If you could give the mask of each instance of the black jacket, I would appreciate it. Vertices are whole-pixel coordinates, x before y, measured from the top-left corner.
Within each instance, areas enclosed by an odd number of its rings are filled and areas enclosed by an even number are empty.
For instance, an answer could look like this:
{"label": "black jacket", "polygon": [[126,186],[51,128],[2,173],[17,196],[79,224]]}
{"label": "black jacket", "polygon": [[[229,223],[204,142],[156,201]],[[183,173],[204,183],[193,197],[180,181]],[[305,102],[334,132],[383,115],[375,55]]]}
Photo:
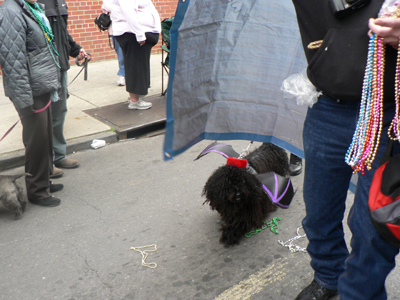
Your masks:
{"label": "black jacket", "polygon": [[77,57],[81,48],[81,46],[75,42],[71,36],[68,32],[67,27],[68,23],[68,7],[65,0],[38,0],[37,2],[45,5],[44,9],[46,15],[49,20],[55,38],[54,38],[57,50],[59,54],[59,58],[61,69],[61,71],[66,71],[70,68],[69,59],[70,56]]}
{"label": "black jacket", "polygon": [[[368,33],[368,18],[376,18],[384,0],[373,0],[366,6],[343,19],[337,19],[334,15],[327,0],[293,0],[296,11],[304,49],[308,63],[307,73],[310,80],[319,90],[336,99],[360,101],[367,57],[369,40]],[[385,101],[394,101],[394,83],[397,51],[387,45],[386,50],[385,83]],[[323,43],[319,49],[307,49],[309,43],[323,39]]]}

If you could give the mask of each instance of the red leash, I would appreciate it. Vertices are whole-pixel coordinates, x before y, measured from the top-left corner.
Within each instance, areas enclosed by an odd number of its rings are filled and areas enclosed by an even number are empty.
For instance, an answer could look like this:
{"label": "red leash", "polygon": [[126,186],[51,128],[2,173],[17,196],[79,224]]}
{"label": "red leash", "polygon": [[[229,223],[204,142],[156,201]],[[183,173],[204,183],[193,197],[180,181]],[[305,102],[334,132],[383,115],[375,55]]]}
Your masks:
{"label": "red leash", "polygon": [[[4,135],[0,140],[0,142],[11,132],[18,123],[23,117],[22,115],[19,120],[13,125],[11,127]],[[34,113],[38,113],[42,112],[47,109],[50,105],[51,103],[51,99],[48,104],[43,108],[35,111]]]}

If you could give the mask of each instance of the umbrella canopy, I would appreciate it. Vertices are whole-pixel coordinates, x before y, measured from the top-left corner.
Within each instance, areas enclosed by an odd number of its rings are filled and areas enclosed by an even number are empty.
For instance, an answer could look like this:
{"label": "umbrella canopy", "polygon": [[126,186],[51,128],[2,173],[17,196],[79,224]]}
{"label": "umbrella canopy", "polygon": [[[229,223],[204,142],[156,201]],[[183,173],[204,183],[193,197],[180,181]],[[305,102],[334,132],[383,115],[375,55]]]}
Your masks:
{"label": "umbrella canopy", "polygon": [[290,0],[180,0],[171,29],[170,75],[167,93],[167,111],[166,132],[164,146],[164,159],[170,159],[203,139],[216,140],[247,140],[273,143],[303,158],[302,129],[307,107],[297,105],[295,100],[286,98],[280,88],[284,79],[295,73],[299,73],[307,66],[302,46],[293,4]]}

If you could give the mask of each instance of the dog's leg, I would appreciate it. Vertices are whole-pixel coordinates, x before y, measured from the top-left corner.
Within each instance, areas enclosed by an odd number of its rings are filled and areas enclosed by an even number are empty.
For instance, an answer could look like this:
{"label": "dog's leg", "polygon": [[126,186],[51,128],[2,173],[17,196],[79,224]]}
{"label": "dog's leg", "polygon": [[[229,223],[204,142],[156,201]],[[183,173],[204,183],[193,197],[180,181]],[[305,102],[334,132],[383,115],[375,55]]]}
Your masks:
{"label": "dog's leg", "polygon": [[21,218],[22,216],[22,209],[20,203],[19,204],[17,193],[11,193],[13,194],[9,194],[7,198],[4,198],[4,197],[0,199],[5,207],[6,208],[9,210],[14,212],[15,214],[15,220],[17,220]]}
{"label": "dog's leg", "polygon": [[228,246],[239,244],[239,241],[243,234],[242,231],[232,227],[228,227],[224,226],[222,229],[222,234],[220,240],[220,242]]}
{"label": "dog's leg", "polygon": [[24,195],[23,190],[23,189],[16,181],[15,184],[17,188],[18,193],[17,198],[18,196],[18,202],[20,203],[22,212],[25,212],[25,210],[27,203],[27,197]]}

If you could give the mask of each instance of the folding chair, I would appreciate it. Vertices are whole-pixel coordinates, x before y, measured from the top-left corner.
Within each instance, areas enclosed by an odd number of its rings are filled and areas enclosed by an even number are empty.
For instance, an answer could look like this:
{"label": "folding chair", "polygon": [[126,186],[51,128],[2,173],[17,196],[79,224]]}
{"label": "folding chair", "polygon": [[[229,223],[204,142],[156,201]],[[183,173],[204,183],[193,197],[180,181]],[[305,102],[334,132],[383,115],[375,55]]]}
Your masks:
{"label": "folding chair", "polygon": [[167,91],[167,86],[164,90],[164,73],[166,73],[169,77],[169,64],[170,42],[170,30],[174,17],[169,18],[165,19],[161,22],[161,26],[162,32],[161,31],[162,41],[162,46],[161,44],[162,52],[162,63],[161,61],[162,67],[162,94],[160,95],[165,95]]}

